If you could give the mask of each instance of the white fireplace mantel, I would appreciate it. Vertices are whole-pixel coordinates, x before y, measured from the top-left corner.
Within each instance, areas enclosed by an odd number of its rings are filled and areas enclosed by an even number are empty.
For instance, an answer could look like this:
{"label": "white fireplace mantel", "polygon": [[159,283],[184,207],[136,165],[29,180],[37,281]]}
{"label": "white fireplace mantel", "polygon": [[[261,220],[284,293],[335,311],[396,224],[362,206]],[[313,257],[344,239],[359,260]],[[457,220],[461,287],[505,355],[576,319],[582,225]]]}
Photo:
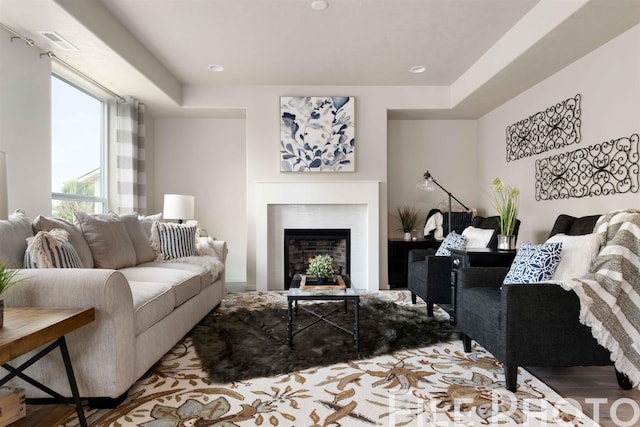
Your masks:
{"label": "white fireplace mantel", "polygon": [[[269,269],[279,265],[282,255],[274,253],[273,245],[269,245],[269,227],[273,220],[269,218],[270,212],[279,212],[269,208],[274,205],[330,205],[341,205],[341,207],[356,206],[365,206],[362,210],[363,234],[361,243],[352,243],[352,259],[361,257],[363,265],[361,277],[353,277],[353,287],[364,290],[377,291],[379,287],[379,191],[380,181],[364,180],[334,181],[278,181],[256,182],[256,253],[267,256],[256,256],[256,290],[283,289],[282,284],[269,283]],[[336,209],[336,215],[340,215],[341,209]],[[311,229],[317,224],[307,224]],[[354,249],[361,252],[354,254]],[[326,212],[330,217],[332,212]],[[340,221],[338,217],[332,219]]]}

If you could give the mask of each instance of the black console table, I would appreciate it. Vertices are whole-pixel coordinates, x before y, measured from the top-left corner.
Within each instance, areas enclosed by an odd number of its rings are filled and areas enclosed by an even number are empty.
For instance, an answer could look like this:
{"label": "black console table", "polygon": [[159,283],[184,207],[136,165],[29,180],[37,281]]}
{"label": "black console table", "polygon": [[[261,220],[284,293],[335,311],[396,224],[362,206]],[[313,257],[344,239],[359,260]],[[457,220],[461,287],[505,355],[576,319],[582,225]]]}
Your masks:
{"label": "black console table", "polygon": [[475,249],[450,249],[452,261],[451,284],[451,293],[450,322],[453,326],[456,323],[455,314],[457,291],[457,270],[462,268],[471,267],[506,267],[510,266],[516,254],[516,250],[499,250],[487,248],[477,248]]}
{"label": "black console table", "polygon": [[442,241],[434,240],[427,240],[423,238],[415,240],[392,239],[388,239],[388,281],[391,288],[407,287],[408,267],[408,254],[411,249],[437,249],[440,245]]}

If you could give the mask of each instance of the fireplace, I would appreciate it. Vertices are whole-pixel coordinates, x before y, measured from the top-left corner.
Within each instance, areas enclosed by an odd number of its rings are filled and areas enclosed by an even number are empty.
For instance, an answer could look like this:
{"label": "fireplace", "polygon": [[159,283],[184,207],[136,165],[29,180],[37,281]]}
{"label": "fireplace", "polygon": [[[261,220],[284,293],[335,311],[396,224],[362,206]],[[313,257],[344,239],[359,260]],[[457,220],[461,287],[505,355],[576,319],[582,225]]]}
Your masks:
{"label": "fireplace", "polygon": [[284,229],[284,283],[285,289],[288,289],[295,274],[304,274],[306,271],[311,260],[317,255],[330,255],[336,262],[339,274],[350,274],[351,229]]}
{"label": "fireplace", "polygon": [[255,252],[247,255],[255,259],[255,289],[259,291],[278,290],[285,290],[283,251],[284,229],[294,229],[323,228],[330,229],[347,228],[351,230],[350,259],[350,267],[351,286],[359,290],[378,291],[380,284],[380,227],[380,182],[355,180],[343,181],[334,180],[318,181],[275,181],[257,182],[255,188]]}

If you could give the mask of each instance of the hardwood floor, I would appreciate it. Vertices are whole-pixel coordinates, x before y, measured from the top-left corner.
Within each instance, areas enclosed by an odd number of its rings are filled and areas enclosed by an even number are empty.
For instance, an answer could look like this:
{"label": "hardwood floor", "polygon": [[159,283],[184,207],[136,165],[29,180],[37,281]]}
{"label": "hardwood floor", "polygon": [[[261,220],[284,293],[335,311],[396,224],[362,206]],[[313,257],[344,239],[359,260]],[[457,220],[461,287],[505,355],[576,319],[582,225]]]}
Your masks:
{"label": "hardwood floor", "polygon": [[640,426],[640,390],[636,389],[628,390],[623,390],[618,387],[613,366],[596,366],[594,367],[545,368],[525,368],[530,372],[566,399],[572,399],[580,405],[580,409],[588,416],[598,422],[602,427],[635,426]]}

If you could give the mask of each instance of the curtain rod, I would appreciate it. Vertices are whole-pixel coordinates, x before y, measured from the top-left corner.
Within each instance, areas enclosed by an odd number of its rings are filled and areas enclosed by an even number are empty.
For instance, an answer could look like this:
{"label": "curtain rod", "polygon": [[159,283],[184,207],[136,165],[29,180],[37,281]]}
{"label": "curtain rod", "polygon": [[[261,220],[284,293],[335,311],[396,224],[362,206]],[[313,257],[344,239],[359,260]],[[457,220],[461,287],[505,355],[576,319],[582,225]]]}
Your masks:
{"label": "curtain rod", "polygon": [[[40,57],[45,56],[49,57],[51,59],[56,61],[82,78],[109,94],[116,98],[117,102],[121,103],[126,102],[124,98],[106,87],[58,57],[51,51],[44,53],[40,53]],[[39,48],[35,44],[33,40],[25,37],[0,22],[0,26],[15,36],[10,37],[11,41],[17,38],[22,39],[28,46]]]}

